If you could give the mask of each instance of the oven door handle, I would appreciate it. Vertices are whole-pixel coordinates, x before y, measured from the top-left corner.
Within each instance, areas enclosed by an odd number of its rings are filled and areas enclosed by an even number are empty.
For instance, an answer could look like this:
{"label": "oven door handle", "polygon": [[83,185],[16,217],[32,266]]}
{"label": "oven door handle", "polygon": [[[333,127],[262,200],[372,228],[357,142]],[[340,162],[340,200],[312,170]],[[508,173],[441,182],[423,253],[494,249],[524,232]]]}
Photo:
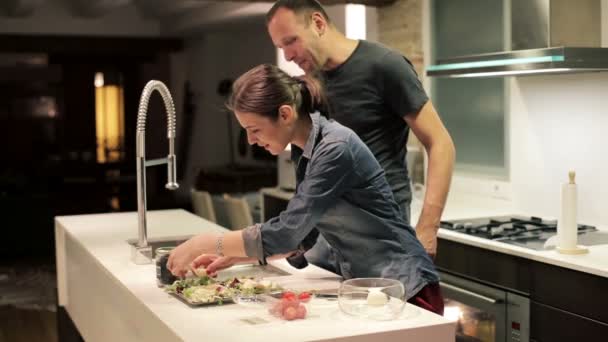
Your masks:
{"label": "oven door handle", "polygon": [[493,298],[482,295],[450,284],[444,283],[446,282],[440,282],[441,286],[456,292],[469,296],[474,297],[483,301],[491,304],[495,304],[502,303],[504,299],[497,298]]}

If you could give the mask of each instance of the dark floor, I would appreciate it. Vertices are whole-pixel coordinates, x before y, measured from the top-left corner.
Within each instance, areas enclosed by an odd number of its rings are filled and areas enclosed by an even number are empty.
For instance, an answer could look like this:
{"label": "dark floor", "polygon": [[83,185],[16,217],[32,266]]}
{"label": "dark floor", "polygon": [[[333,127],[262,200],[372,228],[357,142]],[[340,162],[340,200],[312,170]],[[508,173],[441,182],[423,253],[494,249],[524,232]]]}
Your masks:
{"label": "dark floor", "polygon": [[53,342],[58,341],[57,333],[56,280],[55,268],[52,258],[26,258],[13,261],[4,261],[0,266],[0,342],[13,342],[28,341]]}

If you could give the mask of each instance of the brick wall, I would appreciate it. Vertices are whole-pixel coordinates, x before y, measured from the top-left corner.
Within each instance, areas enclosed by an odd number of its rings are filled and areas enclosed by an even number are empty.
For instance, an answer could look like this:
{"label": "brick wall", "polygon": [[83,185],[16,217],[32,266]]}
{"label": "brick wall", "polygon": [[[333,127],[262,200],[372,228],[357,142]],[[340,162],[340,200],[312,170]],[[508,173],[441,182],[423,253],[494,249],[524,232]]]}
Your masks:
{"label": "brick wall", "polygon": [[419,75],[423,74],[422,22],[422,10],[423,0],[397,0],[394,4],[378,8],[378,39],[381,43],[397,50],[406,56],[414,65]]}

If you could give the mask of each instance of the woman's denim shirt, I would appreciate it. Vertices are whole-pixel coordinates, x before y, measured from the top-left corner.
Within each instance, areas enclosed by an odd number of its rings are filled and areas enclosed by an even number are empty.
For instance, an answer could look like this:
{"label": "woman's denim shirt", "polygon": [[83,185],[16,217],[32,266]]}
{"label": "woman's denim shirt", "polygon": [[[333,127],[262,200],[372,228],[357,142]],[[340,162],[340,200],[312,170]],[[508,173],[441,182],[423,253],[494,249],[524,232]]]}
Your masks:
{"label": "woman's denim shirt", "polygon": [[304,150],[292,145],[292,159],[296,168],[297,188],[285,211],[263,223],[246,228],[243,233],[247,255],[263,260],[268,256],[312,248],[315,238],[320,232],[327,241],[338,259],[341,274],[345,279],[364,277],[383,277],[401,280],[405,287],[408,300],[426,285],[439,282],[439,278],[432,261],[416,237],[413,228],[406,223],[403,214],[394,199],[383,170],[368,148],[353,131],[332,120],[328,120],[317,113],[312,113],[312,129]]}

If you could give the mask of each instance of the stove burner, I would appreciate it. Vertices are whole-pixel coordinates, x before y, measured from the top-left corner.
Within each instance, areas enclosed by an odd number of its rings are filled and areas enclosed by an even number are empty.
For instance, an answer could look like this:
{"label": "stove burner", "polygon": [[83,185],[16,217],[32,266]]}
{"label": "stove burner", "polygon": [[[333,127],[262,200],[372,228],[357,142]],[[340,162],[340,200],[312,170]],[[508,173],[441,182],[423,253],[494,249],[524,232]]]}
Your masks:
{"label": "stove burner", "polygon": [[[518,245],[529,248],[541,250],[545,241],[551,236],[556,234],[557,228],[557,220],[547,220],[539,217],[509,216],[504,216],[500,217],[480,218],[464,220],[442,221],[439,227],[461,233],[482,238]],[[579,224],[578,227],[579,234],[597,230],[594,226]]]}

